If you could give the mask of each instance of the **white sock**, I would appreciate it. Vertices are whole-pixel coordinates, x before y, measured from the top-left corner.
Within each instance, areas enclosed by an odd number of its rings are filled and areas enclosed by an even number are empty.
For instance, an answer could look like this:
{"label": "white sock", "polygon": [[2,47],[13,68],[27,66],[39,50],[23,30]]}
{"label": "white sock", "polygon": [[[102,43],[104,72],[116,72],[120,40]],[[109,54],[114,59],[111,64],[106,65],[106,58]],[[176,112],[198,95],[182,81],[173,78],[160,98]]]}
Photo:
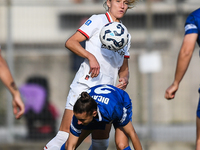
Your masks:
{"label": "white sock", "polygon": [[60,131],[58,131],[57,135],[50,141],[48,142],[44,148],[44,150],[60,150],[61,146],[67,141],[69,134],[68,132]]}
{"label": "white sock", "polygon": [[107,149],[109,145],[109,138],[107,139],[103,139],[95,140],[97,139],[92,139],[92,143],[89,149],[87,150],[107,150]]}

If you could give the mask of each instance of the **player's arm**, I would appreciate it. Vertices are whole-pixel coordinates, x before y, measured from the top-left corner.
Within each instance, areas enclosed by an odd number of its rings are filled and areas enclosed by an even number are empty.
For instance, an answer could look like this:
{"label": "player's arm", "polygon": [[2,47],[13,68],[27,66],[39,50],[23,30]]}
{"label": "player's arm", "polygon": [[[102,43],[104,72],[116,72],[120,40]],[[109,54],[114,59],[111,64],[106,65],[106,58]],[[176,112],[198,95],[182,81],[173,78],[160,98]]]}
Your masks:
{"label": "player's arm", "polygon": [[65,149],[68,150],[74,150],[76,147],[76,145],[78,141],[79,137],[78,137],[74,135],[70,132],[68,140],[67,140]]}
{"label": "player's arm", "polygon": [[8,66],[5,60],[1,55],[1,50],[0,52],[0,78],[4,85],[5,85],[12,95],[13,99],[12,103],[13,107],[13,112],[15,115],[16,119],[19,119],[23,114],[25,110],[24,105],[21,99],[20,94],[20,93],[17,88],[14,81]]}
{"label": "player's arm", "polygon": [[135,131],[135,130],[131,122],[128,123],[128,124],[123,127],[123,128],[125,132],[129,137],[130,138],[132,143],[135,150],[142,150],[142,147],[139,139],[136,132]]}
{"label": "player's arm", "polygon": [[119,79],[119,83],[116,87],[120,88],[121,89],[125,90],[128,84],[129,76],[129,72],[128,59],[126,58],[125,57],[122,65],[120,68],[119,73],[118,71]]}
{"label": "player's arm", "polygon": [[83,48],[80,44],[80,42],[81,42],[87,39],[83,34],[78,31],[68,39],[65,44],[66,48],[68,48],[68,49],[76,54],[81,57],[86,58],[89,60],[90,68],[89,75],[91,72],[91,77],[94,78],[92,77],[97,77],[99,73],[100,69],[100,66],[97,60],[94,55],[89,52]]}
{"label": "player's arm", "polygon": [[178,57],[177,64],[176,68],[174,81],[170,87],[166,90],[165,94],[165,98],[168,99],[173,99],[175,96],[175,94],[178,89],[180,83],[186,72],[190,62],[195,46],[195,45],[197,38],[198,34],[194,33],[190,34],[185,35],[180,51]]}

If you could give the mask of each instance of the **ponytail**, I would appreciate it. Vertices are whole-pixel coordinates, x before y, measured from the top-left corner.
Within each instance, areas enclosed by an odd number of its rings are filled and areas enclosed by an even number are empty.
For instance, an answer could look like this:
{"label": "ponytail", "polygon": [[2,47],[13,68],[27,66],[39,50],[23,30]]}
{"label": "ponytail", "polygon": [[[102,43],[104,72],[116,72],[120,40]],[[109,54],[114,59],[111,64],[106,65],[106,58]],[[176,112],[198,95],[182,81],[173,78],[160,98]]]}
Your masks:
{"label": "ponytail", "polygon": [[86,112],[89,116],[90,115],[94,112],[93,111],[97,110],[97,104],[95,100],[86,92],[82,92],[80,96],[76,102],[73,108],[74,113],[82,113]]}

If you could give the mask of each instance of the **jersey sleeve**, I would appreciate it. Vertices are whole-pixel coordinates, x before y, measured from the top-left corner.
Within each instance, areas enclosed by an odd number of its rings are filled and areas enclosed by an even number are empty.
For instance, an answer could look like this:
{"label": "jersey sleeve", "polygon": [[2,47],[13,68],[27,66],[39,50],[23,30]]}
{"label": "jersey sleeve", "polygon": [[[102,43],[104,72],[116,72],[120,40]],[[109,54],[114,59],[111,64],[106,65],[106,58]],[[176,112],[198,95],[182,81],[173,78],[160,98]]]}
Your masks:
{"label": "jersey sleeve", "polygon": [[100,29],[98,28],[100,23],[101,23],[101,19],[97,16],[99,15],[93,15],[77,30],[80,32],[88,39],[98,30]]}
{"label": "jersey sleeve", "polygon": [[186,18],[185,29],[185,35],[193,33],[197,33],[198,35],[198,29],[196,24],[195,17],[193,15],[189,15],[187,19]]}
{"label": "jersey sleeve", "polygon": [[74,116],[73,115],[72,121],[70,127],[70,132],[74,135],[78,137],[80,136],[82,128],[83,128],[83,125],[79,125],[78,122],[77,118]]}

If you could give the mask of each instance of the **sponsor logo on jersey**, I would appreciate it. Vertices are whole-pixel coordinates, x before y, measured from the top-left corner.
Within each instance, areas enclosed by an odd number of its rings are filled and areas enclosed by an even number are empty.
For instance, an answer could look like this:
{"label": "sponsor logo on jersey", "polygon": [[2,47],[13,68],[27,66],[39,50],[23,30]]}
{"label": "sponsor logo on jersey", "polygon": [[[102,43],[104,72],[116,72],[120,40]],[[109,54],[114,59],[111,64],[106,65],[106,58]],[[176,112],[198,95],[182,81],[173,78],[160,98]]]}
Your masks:
{"label": "sponsor logo on jersey", "polygon": [[[112,51],[117,53],[121,56],[124,56],[125,54],[125,49],[123,48],[124,49],[116,50],[112,50]],[[104,44],[101,44],[101,48],[103,49],[107,49],[108,50]],[[126,46],[125,45],[125,47],[126,47]]]}
{"label": "sponsor logo on jersey", "polygon": [[119,50],[118,49],[117,53],[122,56],[126,55],[125,54],[125,50],[123,49]]}
{"label": "sponsor logo on jersey", "polygon": [[92,22],[91,20],[87,20],[85,23],[85,25],[89,26]]}

